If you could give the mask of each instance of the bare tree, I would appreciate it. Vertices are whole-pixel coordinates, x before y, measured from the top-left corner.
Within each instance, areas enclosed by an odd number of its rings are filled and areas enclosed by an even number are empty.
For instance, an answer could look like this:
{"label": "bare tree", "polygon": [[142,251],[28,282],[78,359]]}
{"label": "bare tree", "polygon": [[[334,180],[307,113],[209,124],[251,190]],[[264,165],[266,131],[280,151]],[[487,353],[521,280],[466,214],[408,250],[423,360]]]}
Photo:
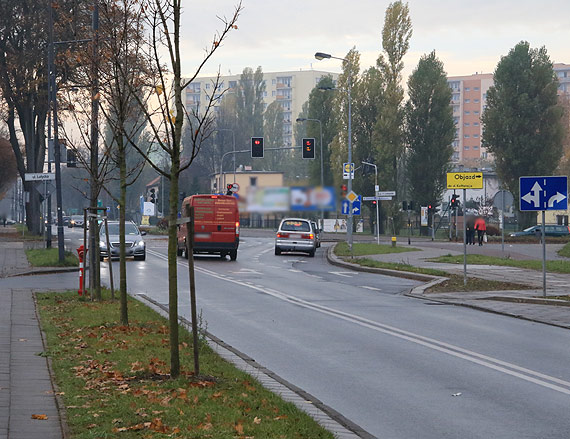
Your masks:
{"label": "bare tree", "polygon": [[[203,60],[197,67],[190,79],[183,81],[180,48],[180,34],[181,0],[148,0],[140,3],[145,12],[148,33],[147,44],[147,64],[151,68],[149,82],[136,89],[143,93],[132,93],[138,105],[137,110],[144,116],[153,135],[153,141],[169,159],[169,169],[163,169],[148,156],[147,152],[132,144],[146,159],[153,168],[170,182],[169,201],[168,256],[170,342],[171,361],[170,368],[171,378],[177,378],[180,373],[178,322],[177,259],[177,228],[176,224],[180,173],[189,167],[199,153],[202,142],[211,135],[213,128],[212,108],[220,97],[213,93],[209,101],[205,103],[200,112],[196,108],[187,113],[183,99],[183,91],[198,75],[205,64],[221,46],[231,30],[237,28],[236,23],[242,8],[239,2],[230,18],[220,17],[223,29],[216,33],[210,45],[206,48]],[[191,133],[187,147],[192,148],[185,163],[181,164],[181,147],[182,129],[184,123],[188,124]],[[218,78],[213,89],[220,89],[219,73]]]}

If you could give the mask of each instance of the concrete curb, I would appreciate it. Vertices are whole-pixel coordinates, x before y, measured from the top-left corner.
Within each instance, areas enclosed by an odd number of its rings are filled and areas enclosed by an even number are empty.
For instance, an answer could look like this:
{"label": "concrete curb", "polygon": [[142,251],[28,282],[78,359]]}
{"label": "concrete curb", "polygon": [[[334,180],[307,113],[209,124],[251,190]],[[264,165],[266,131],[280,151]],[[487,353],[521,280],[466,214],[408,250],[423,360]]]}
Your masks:
{"label": "concrete curb", "polygon": [[429,282],[433,281],[437,279],[442,279],[440,282],[446,279],[440,277],[412,272],[372,267],[364,267],[358,264],[348,262],[340,258],[334,254],[334,246],[330,246],[326,252],[327,261],[331,264],[337,266],[351,269],[357,271],[380,274],[420,281]]}
{"label": "concrete curb", "polygon": [[80,267],[46,267],[44,268],[39,268],[26,271],[20,273],[16,273],[5,276],[7,278],[11,277],[24,276],[40,275],[47,274],[52,274],[72,272],[78,272]]}

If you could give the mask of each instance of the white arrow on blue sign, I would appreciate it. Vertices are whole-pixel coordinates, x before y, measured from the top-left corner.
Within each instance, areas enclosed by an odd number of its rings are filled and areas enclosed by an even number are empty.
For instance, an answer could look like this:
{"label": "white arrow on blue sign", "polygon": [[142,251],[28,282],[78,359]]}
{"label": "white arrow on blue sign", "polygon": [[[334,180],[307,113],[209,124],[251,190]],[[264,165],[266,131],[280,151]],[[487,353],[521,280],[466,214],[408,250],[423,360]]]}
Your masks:
{"label": "white arrow on blue sign", "polygon": [[[359,195],[357,199],[356,198],[352,204],[352,215],[360,215],[361,211],[361,196]],[[350,204],[349,200],[345,199],[343,199],[341,205],[341,213],[345,215],[349,215]]]}
{"label": "white arrow on blue sign", "polygon": [[520,210],[523,211],[564,210],[568,210],[568,184],[566,176],[549,176],[545,177],[520,177],[519,181],[520,205]]}

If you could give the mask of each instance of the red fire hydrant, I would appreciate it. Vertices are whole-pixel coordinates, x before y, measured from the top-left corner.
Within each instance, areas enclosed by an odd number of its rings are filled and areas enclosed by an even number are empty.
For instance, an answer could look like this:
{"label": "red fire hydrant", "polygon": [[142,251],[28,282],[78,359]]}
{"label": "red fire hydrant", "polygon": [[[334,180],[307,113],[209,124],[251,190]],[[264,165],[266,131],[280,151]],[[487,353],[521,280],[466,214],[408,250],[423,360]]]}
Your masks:
{"label": "red fire hydrant", "polygon": [[79,263],[79,288],[78,292],[80,296],[82,296],[84,291],[84,256],[87,251],[84,250],[84,246],[82,244],[80,247],[76,249],[77,253],[78,253]]}

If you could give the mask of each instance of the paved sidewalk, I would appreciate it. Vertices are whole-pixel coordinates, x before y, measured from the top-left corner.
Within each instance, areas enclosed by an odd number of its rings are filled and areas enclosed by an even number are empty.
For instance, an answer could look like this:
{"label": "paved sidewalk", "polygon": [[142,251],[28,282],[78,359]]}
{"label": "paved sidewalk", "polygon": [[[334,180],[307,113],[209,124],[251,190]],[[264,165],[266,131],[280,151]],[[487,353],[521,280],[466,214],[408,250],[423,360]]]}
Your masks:
{"label": "paved sidewalk", "polygon": [[[0,227],[0,439],[59,439],[65,437],[55,394],[49,370],[48,359],[42,355],[44,347],[34,300],[34,292],[38,291],[70,289],[77,286],[77,274],[68,272],[31,276],[19,276],[23,274],[36,274],[53,270],[34,269],[28,265],[24,249],[31,244],[12,240],[15,229],[8,227]],[[48,419],[33,419],[33,415],[45,415]]]}

